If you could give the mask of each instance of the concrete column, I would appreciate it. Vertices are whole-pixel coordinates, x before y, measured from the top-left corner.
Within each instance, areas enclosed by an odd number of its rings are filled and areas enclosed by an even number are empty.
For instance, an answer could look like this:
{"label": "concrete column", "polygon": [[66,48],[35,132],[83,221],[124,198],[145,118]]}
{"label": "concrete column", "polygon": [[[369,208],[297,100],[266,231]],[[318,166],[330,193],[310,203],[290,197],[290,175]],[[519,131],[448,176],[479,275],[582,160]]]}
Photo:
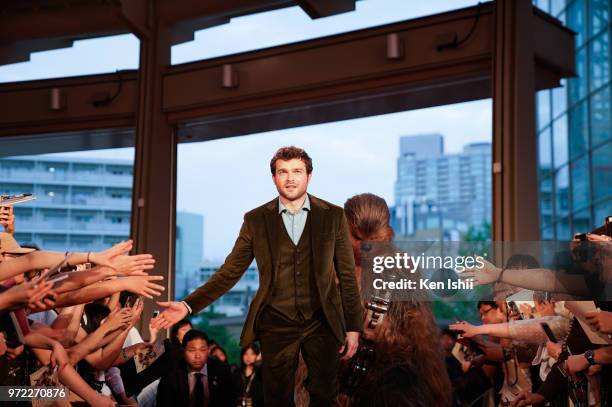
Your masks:
{"label": "concrete column", "polygon": [[534,40],[531,35],[534,22],[533,7],[530,0],[496,0],[494,9],[493,92],[493,210],[492,239],[500,241],[523,240],[539,240],[539,224],[535,108],[535,77]]}
{"label": "concrete column", "polygon": [[[166,117],[162,110],[162,74],[170,64],[170,32],[166,27],[158,25],[159,18],[156,14],[156,2],[150,2],[152,9],[145,27],[140,34],[140,65],[138,75],[138,91],[136,117],[136,144],[132,215],[132,236],[135,241],[135,252],[140,253],[151,253],[156,259],[155,274],[164,276],[163,284],[166,290],[159,300],[173,299],[174,283],[175,198],[176,170],[176,146],[174,129],[167,123]],[[141,324],[141,332],[146,335],[148,320],[155,305],[152,301],[147,301]]]}

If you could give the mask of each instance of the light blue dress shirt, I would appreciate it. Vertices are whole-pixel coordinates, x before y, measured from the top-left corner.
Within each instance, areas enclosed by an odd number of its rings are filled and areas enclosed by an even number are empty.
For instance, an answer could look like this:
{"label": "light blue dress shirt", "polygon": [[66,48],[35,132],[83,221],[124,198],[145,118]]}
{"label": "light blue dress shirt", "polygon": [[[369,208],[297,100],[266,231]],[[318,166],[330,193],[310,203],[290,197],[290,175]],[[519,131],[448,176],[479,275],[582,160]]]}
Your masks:
{"label": "light blue dress shirt", "polygon": [[279,197],[279,213],[281,216],[286,229],[289,236],[295,245],[297,245],[304,230],[308,214],[310,210],[310,202],[307,194],[306,198],[301,208],[294,214],[289,211],[282,203]]}

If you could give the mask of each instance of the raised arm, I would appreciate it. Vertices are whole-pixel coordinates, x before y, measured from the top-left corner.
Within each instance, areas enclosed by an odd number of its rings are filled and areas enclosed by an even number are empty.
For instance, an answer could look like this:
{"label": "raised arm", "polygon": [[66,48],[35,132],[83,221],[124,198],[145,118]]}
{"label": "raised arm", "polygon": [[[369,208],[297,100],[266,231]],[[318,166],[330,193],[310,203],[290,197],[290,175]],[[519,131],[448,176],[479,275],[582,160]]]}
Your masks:
{"label": "raised arm", "polygon": [[[0,262],[0,280],[5,280],[28,271],[53,267],[65,259],[65,253],[44,251],[36,251],[16,258],[9,262]],[[126,242],[122,242],[105,251],[84,253],[80,252],[72,253],[68,258],[68,264],[81,264],[90,261],[99,265],[114,268],[111,260],[115,257],[127,253],[132,247],[132,240]]]}
{"label": "raised arm", "polygon": [[185,317],[190,311],[193,315],[205,308],[235,285],[250,265],[254,258],[252,243],[252,237],[245,217],[238,237],[231,252],[225,260],[224,264],[213,274],[205,284],[201,286],[185,298],[184,302],[188,306],[180,302],[158,302],[158,305],[166,309],[163,312],[151,321],[151,326],[155,328],[162,329],[168,328]]}
{"label": "raised arm", "polygon": [[487,261],[484,261],[484,267],[480,269],[478,268],[471,268],[460,274],[461,279],[472,279],[475,285],[491,284],[496,282],[500,282],[511,285],[536,291],[540,291],[560,293],[567,293],[580,296],[588,296],[590,292],[586,283],[583,275],[574,275],[542,268],[534,269],[509,269],[503,270]]}
{"label": "raised arm", "polygon": [[486,335],[503,338],[507,338],[529,343],[540,344],[545,343],[548,339],[540,323],[546,323],[551,329],[556,337],[560,339],[565,336],[568,332],[570,324],[568,319],[560,316],[549,316],[534,319],[514,321],[504,323],[490,324],[486,324],[477,326],[464,322],[448,325],[451,330],[461,331],[463,336],[468,338],[480,335]]}
{"label": "raised arm", "polygon": [[121,310],[111,314],[107,318],[95,331],[88,335],[80,328],[77,338],[80,342],[73,346],[69,350],[70,360],[73,365],[84,358],[93,366],[100,370],[104,370],[111,365],[116,356],[112,353],[117,349],[111,348],[105,351],[100,347],[104,346],[104,338],[112,338],[111,342],[120,337],[124,336],[123,331],[118,335],[113,337],[110,333],[129,325],[132,317],[130,313],[129,309],[125,308]]}
{"label": "raised arm", "polygon": [[224,264],[213,274],[207,282],[188,296],[183,300],[191,307],[193,315],[205,308],[226,292],[237,283],[254,259],[252,244],[252,236],[249,230],[246,218],[243,223],[238,237],[231,252],[225,260]]}
{"label": "raised arm", "polygon": [[128,276],[130,277],[119,278],[112,280],[108,280],[85,287],[78,290],[67,292],[59,295],[55,304],[56,307],[63,307],[83,303],[87,303],[102,298],[110,296],[116,292],[127,291],[143,296],[150,299],[161,294],[164,289],[163,286],[153,283],[155,281],[163,280],[163,276]]}

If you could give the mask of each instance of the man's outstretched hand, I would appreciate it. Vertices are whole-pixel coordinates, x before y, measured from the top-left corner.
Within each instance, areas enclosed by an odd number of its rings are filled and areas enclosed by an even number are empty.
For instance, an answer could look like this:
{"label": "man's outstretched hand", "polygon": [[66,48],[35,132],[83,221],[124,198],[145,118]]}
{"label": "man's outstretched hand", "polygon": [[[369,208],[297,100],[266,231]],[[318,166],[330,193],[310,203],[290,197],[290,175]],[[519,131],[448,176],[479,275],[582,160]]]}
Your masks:
{"label": "man's outstretched hand", "polygon": [[183,319],[187,316],[188,312],[187,307],[183,303],[174,301],[176,302],[156,302],[159,306],[166,309],[161,313],[156,318],[152,319],[150,324],[153,328],[162,329],[166,329]]}

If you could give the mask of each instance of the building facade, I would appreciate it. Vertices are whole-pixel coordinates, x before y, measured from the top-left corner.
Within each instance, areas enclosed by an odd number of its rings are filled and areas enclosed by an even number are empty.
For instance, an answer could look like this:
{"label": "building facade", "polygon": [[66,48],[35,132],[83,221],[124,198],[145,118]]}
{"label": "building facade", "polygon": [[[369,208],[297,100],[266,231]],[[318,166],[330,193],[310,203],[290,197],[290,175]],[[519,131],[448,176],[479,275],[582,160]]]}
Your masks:
{"label": "building facade", "polygon": [[5,194],[34,193],[36,200],[16,205],[14,209],[16,220],[16,239],[21,243],[30,243],[47,250],[97,251],[106,248],[129,237],[133,174],[132,162],[124,160],[109,160],[77,158],[62,158],[42,155],[13,157],[0,159],[0,193]]}
{"label": "building facade", "polygon": [[395,183],[395,203],[392,209],[393,226],[398,238],[410,238],[418,240],[459,240],[471,227],[480,228],[491,221],[491,143],[475,143],[466,145],[460,154],[444,154],[443,136],[439,134],[426,135],[406,136],[400,137],[400,155],[397,161],[397,179]]}
{"label": "building facade", "polygon": [[610,95],[612,84],[610,80],[610,7],[610,0],[537,0],[533,4],[558,19],[575,32],[576,60],[577,76],[561,83],[560,87],[550,90],[538,91],[537,98],[538,170],[541,238],[545,240],[570,240],[574,233],[587,232],[602,224],[605,216],[612,215],[612,131]]}
{"label": "building facade", "polygon": [[[120,160],[73,158],[66,158],[55,156],[40,155],[13,157],[0,159],[0,194],[34,193],[36,200],[14,206],[16,225],[16,239],[23,244],[32,244],[46,250],[59,251],[100,251],[118,242],[129,238],[132,197],[133,167],[131,160]],[[175,293],[179,297],[191,288],[203,258],[203,216],[193,213],[177,211],[177,222]]]}

